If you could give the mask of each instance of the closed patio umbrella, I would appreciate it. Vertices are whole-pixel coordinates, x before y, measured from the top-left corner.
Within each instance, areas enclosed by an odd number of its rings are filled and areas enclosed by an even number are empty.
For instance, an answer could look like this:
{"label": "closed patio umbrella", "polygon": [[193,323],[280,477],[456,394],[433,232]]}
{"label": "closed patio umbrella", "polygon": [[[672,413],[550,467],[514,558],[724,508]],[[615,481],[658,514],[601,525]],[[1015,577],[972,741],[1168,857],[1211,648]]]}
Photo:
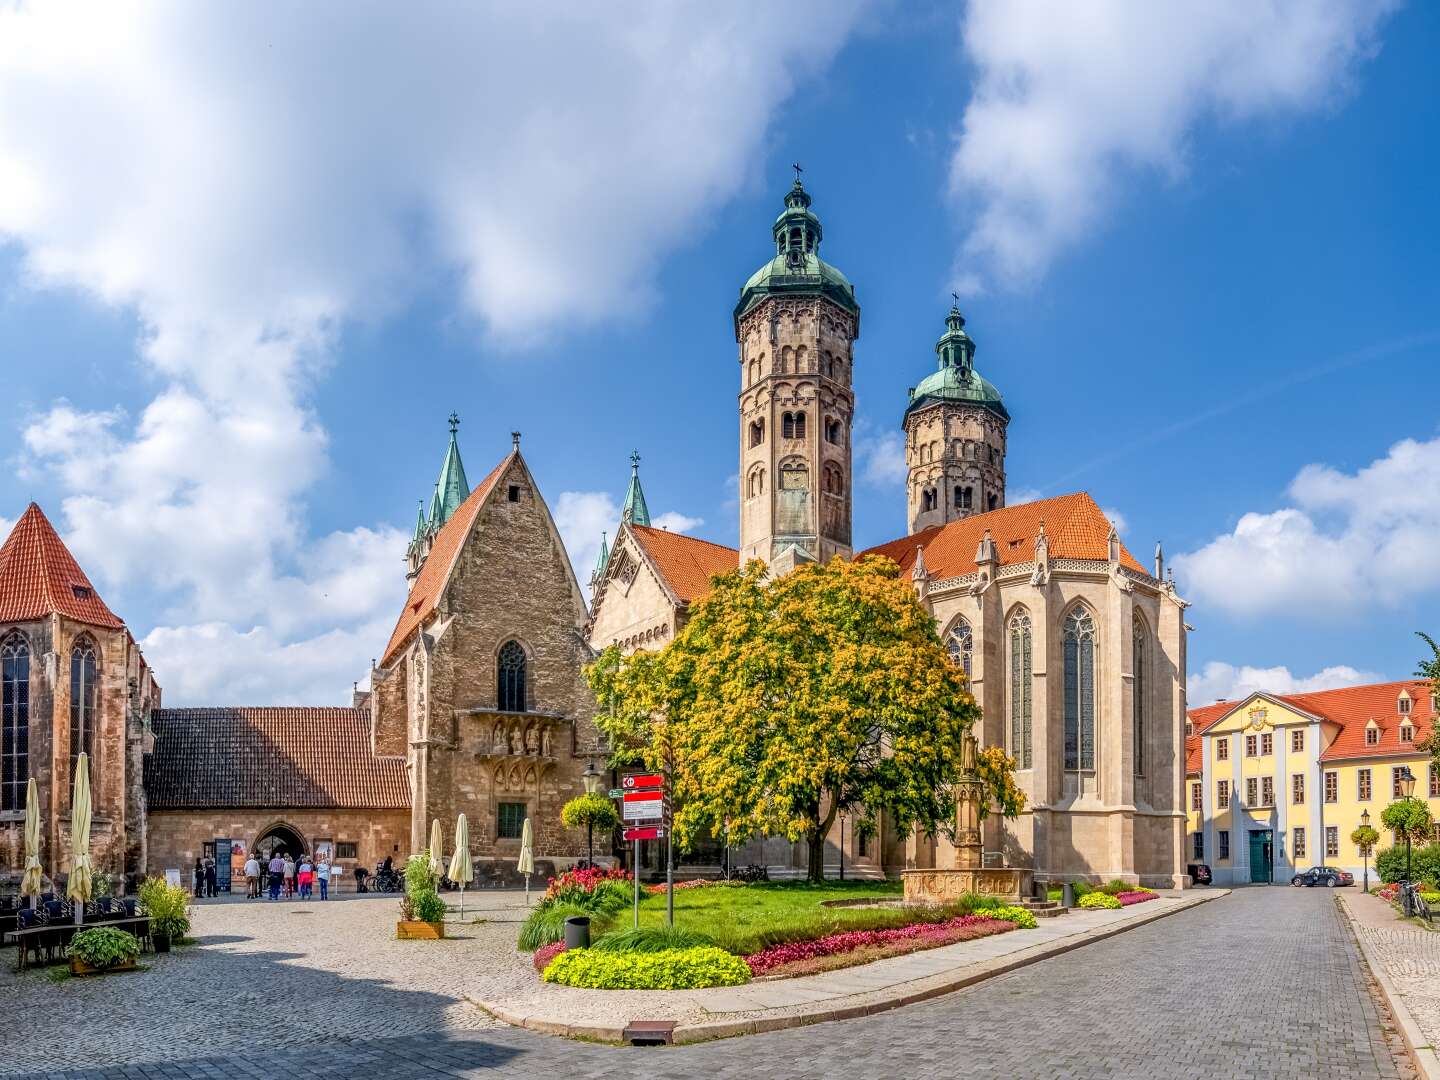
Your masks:
{"label": "closed patio umbrella", "polygon": [[38,898],[43,889],[43,871],[39,856],[40,852],[40,819],[37,779],[30,777],[27,788],[26,810],[23,835],[24,839],[25,861],[20,888],[21,895],[31,897],[31,908],[38,906]]}
{"label": "closed patio umbrella", "polygon": [[465,885],[473,880],[473,868],[468,841],[468,825],[465,813],[460,813],[457,820],[455,839],[455,850],[448,869],[448,877],[460,886],[460,900],[459,911],[463,918],[463,893]]}
{"label": "closed patio umbrella", "polygon": [[526,904],[529,905],[530,876],[534,871],[533,842],[533,832],[530,819],[527,815],[523,823],[520,854],[516,869],[526,876]]}
{"label": "closed patio umbrella", "polygon": [[440,823],[438,819],[432,819],[432,826],[430,834],[429,853],[429,866],[438,879],[444,872],[443,851],[443,836]]}
{"label": "closed patio umbrella", "polygon": [[89,846],[92,813],[88,755],[82,751],[76,762],[71,812],[72,865],[67,884],[67,896],[75,903],[75,922],[83,922],[83,904],[92,898],[92,877]]}

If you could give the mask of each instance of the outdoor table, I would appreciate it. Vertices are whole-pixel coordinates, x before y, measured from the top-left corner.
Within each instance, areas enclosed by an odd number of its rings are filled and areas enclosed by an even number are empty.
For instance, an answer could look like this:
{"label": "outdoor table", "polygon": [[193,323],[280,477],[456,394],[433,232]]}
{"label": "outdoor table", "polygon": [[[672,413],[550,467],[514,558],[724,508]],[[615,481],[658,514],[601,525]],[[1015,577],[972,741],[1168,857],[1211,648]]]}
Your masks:
{"label": "outdoor table", "polygon": [[120,919],[105,919],[79,924],[69,921],[48,923],[21,930],[12,930],[0,936],[0,943],[15,943],[18,951],[16,970],[21,972],[26,968],[27,955],[32,948],[38,953],[40,948],[45,948],[48,955],[53,955],[54,949],[67,945],[76,932],[97,926],[107,926],[130,930],[143,944],[150,940],[150,916],[136,916]]}

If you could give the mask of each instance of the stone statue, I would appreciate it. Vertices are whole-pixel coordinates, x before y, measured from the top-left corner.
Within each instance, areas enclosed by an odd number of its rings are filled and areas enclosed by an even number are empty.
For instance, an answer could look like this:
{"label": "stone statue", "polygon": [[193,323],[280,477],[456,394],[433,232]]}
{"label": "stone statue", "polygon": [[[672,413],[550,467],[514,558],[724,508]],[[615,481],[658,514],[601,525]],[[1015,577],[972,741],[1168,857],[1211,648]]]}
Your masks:
{"label": "stone statue", "polygon": [[532,724],[527,729],[525,735],[525,744],[526,752],[532,754],[538,754],[539,750],[539,738],[536,725]]}
{"label": "stone statue", "polygon": [[492,733],[492,752],[497,755],[503,755],[507,753],[508,747],[504,728],[502,724],[495,723]]}
{"label": "stone statue", "polygon": [[552,735],[551,729],[547,726],[543,730],[542,734],[541,749],[542,756],[548,757],[553,756]]}
{"label": "stone statue", "polygon": [[510,729],[510,735],[511,753],[515,755],[520,755],[523,751],[521,729],[517,726]]}

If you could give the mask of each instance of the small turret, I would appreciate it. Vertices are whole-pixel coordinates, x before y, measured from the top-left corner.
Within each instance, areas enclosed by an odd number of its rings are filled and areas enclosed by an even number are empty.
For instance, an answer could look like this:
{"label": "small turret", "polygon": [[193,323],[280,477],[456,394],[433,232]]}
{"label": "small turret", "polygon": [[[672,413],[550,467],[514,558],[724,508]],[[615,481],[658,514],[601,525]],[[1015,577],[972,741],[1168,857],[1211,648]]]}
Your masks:
{"label": "small turret", "polygon": [[621,514],[621,521],[649,528],[651,521],[638,474],[638,466],[641,459],[637,449],[630,456],[632,472]]}

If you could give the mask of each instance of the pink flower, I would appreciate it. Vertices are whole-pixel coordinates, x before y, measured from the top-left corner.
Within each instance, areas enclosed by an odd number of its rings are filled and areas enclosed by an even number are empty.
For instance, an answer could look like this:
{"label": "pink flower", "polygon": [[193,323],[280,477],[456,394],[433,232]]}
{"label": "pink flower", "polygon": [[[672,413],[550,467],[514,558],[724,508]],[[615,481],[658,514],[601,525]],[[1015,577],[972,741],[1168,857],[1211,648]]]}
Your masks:
{"label": "pink flower", "polygon": [[1157,894],[1150,892],[1128,891],[1117,894],[1117,898],[1122,906],[1128,906],[1149,900],[1157,899]]}
{"label": "pink flower", "polygon": [[928,948],[1014,930],[1014,923],[981,915],[959,916],[941,923],[918,923],[895,928],[841,932],[809,941],[793,942],[772,946],[745,958],[755,976],[796,961],[845,953],[862,947],[911,944],[918,948]]}

